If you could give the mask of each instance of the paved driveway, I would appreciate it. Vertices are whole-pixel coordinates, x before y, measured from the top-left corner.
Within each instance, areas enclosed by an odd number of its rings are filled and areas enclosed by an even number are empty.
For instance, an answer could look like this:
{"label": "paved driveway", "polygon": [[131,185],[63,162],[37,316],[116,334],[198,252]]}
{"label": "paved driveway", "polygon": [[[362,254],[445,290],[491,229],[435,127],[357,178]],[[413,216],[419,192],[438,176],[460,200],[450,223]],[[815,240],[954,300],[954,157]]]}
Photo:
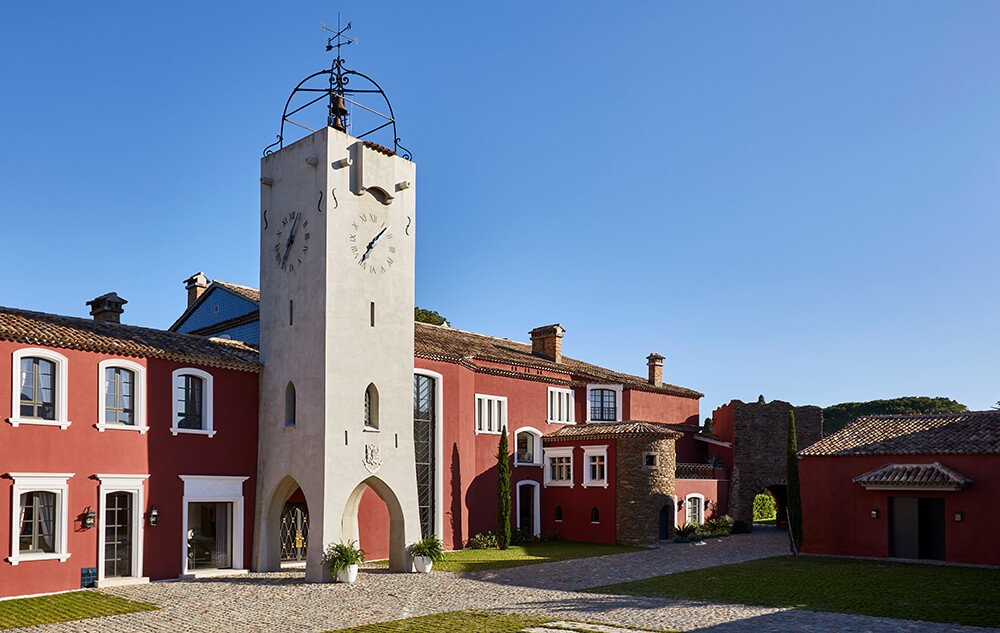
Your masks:
{"label": "paved driveway", "polygon": [[318,632],[354,625],[460,609],[492,609],[544,614],[567,620],[595,620],[632,626],[730,633],[812,631],[911,633],[937,633],[947,631],[987,631],[982,629],[839,614],[610,595],[575,593],[571,589],[784,553],[783,534],[763,531],[753,534],[709,541],[704,546],[670,544],[656,550],[463,575],[439,572],[428,575],[396,574],[374,569],[364,570],[356,585],[305,583],[301,570],[184,582],[166,582],[104,590],[115,595],[158,604],[161,610],[25,629],[34,633],[78,632],[168,632],[189,633],[265,631]]}

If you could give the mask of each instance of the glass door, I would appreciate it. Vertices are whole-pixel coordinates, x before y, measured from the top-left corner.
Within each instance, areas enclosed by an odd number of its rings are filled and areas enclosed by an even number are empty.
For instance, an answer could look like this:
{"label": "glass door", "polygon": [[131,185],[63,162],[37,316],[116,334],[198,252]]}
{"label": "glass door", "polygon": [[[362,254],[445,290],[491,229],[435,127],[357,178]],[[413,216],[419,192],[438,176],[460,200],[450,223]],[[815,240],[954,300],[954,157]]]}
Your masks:
{"label": "glass door", "polygon": [[232,502],[190,502],[188,506],[188,570],[209,569],[225,569],[232,568]]}
{"label": "glass door", "polygon": [[122,577],[132,576],[133,511],[132,504],[133,494],[129,492],[114,492],[107,495],[104,522],[105,537],[104,558],[104,574],[105,578]]}

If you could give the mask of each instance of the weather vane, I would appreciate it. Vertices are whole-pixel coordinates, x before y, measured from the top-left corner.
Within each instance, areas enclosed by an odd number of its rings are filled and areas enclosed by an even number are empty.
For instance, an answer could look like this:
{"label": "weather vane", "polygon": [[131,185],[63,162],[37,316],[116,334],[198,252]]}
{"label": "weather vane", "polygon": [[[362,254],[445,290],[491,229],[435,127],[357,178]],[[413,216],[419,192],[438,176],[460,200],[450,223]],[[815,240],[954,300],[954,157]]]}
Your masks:
{"label": "weather vane", "polygon": [[[285,140],[285,122],[312,132],[317,130],[300,121],[299,114],[326,98],[327,102],[327,126],[342,132],[349,132],[349,118],[348,103],[356,107],[366,130],[359,134],[353,134],[360,140],[376,133],[390,132],[391,151],[411,161],[410,152],[400,144],[396,129],[396,119],[385,91],[370,77],[346,66],[342,54],[342,47],[358,43],[358,38],[346,35],[353,28],[350,20],[344,27],[339,14],[336,30],[325,23],[320,23],[321,30],[333,35],[327,37],[325,51],[337,53],[329,68],[309,75],[294,88],[285,105],[277,141],[264,149],[264,155],[270,154],[276,148],[283,148]],[[367,85],[356,87],[349,86],[352,78],[363,80]],[[324,87],[317,86],[315,80],[327,75]],[[382,99],[383,103],[363,103],[373,97]]]}

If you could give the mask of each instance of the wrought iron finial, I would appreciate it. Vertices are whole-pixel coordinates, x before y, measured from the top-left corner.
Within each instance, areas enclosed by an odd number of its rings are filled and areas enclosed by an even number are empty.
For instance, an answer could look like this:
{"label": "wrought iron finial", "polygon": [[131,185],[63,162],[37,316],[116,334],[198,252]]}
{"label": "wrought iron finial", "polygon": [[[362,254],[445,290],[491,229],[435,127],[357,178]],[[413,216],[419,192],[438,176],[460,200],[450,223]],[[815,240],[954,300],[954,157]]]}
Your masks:
{"label": "wrought iron finial", "polygon": [[[327,102],[327,116],[326,125],[343,132],[351,132],[353,114],[359,118],[364,132],[355,136],[361,140],[386,128],[393,135],[383,143],[391,141],[394,152],[410,161],[412,155],[399,142],[393,109],[383,89],[371,77],[347,67],[342,54],[343,47],[358,43],[358,38],[346,35],[353,28],[350,21],[343,27],[338,13],[338,21],[336,30],[321,22],[321,30],[334,34],[327,38],[326,52],[337,52],[329,68],[308,76],[294,88],[286,103],[277,140],[264,150],[264,156],[272,153],[275,147],[283,148],[285,135],[284,127],[287,122],[312,132],[317,130],[291,118],[326,98]],[[367,105],[361,102],[368,95],[381,97],[384,102]],[[368,84],[357,88],[350,86],[351,79],[356,77],[365,80]],[[325,86],[321,87],[310,81],[326,75]],[[296,96],[306,101],[299,105]],[[383,105],[387,112],[379,111]],[[309,93],[319,93],[316,97]],[[348,109],[353,106],[353,113]]]}

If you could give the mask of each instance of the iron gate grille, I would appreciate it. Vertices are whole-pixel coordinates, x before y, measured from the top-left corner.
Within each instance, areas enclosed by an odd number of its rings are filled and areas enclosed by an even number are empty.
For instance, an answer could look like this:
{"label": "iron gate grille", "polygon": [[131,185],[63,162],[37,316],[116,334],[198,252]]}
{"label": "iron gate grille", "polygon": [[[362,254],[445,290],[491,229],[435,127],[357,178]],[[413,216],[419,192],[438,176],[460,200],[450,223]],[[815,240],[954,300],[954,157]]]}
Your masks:
{"label": "iron gate grille", "polygon": [[308,540],[308,512],[304,504],[297,504],[291,503],[286,505],[282,514],[280,536],[282,560],[304,560],[306,556]]}

